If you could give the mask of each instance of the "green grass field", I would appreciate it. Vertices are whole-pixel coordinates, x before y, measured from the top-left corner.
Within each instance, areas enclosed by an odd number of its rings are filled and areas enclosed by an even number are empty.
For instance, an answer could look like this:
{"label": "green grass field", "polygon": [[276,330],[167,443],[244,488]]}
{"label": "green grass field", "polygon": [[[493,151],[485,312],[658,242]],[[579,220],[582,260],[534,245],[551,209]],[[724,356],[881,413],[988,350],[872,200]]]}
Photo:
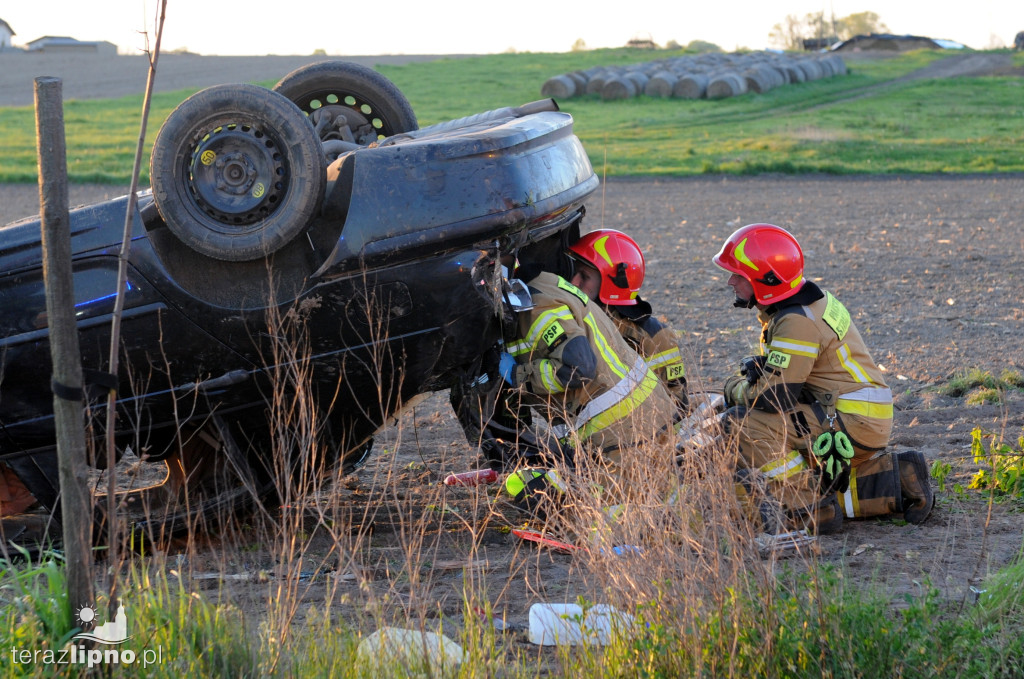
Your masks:
{"label": "green grass field", "polygon": [[[884,59],[849,61],[851,74],[723,100],[667,100],[645,97],[606,103],[594,95],[558,102],[575,119],[575,129],[599,174],[610,176],[636,175],[677,176],[711,173],[991,173],[1024,171],[1023,80],[1018,77],[987,77],[894,81],[942,56],[934,51],[922,51]],[[651,60],[651,52],[619,49],[559,54],[504,54],[378,68],[408,96],[422,126],[487,110],[541,99],[540,86],[551,76],[576,69]],[[71,181],[128,184],[140,125],[142,93],[121,99],[66,102],[64,113]],[[0,108],[0,143],[6,152],[0,182],[36,182],[35,114],[31,107]],[[162,121],[193,89],[154,96],[145,159]],[[1016,65],[1024,65],[1024,55],[1014,55]],[[148,184],[148,172],[143,168],[142,184]],[[262,84],[272,86],[277,77]]]}

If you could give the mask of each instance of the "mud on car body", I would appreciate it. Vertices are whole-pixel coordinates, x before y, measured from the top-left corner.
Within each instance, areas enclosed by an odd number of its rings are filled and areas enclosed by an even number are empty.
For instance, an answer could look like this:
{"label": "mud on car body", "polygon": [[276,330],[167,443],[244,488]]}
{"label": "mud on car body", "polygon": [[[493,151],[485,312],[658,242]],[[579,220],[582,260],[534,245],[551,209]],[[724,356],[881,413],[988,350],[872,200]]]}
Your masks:
{"label": "mud on car body", "polygon": [[[156,462],[167,460],[210,488],[192,512],[275,497],[282,480],[271,471],[283,428],[271,413],[280,398],[308,397],[318,440],[324,442],[316,470],[356,466],[368,452],[373,433],[416,395],[448,388],[458,376],[481,371],[481,358],[500,336],[503,313],[499,256],[526,248],[544,248],[578,230],[584,201],[599,183],[567,115],[549,100],[417,129],[410,107],[395,87],[374,72],[341,62],[327,62],[289,74],[274,91],[252,86],[219,86],[199,92],[173,111],[157,136],[151,163],[152,189],[139,193],[133,217],[117,380],[117,444]],[[0,462],[8,466],[45,509],[58,508],[58,482],[39,218],[0,226]],[[70,210],[76,318],[85,377],[106,373],[121,240],[129,196]],[[107,390],[87,385],[88,431],[96,448],[102,446]],[[187,515],[172,505],[161,525],[177,527]],[[300,451],[290,463],[309,464]]]}

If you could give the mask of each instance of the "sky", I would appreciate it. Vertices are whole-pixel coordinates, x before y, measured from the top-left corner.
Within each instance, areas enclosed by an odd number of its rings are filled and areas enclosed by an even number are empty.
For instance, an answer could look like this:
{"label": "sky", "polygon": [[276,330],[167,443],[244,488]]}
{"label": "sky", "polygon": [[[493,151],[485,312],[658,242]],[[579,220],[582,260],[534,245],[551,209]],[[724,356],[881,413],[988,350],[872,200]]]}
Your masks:
{"label": "sky", "polygon": [[[726,50],[769,48],[768,33],[788,15],[800,17],[818,11],[838,18],[865,11],[874,11],[893,33],[954,40],[976,49],[1012,45],[1015,34],[1024,29],[1024,3],[1020,0],[878,0],[872,5],[859,0],[734,0],[727,2],[684,0],[638,0],[634,2],[545,0],[510,0],[502,3],[473,0],[391,0],[387,2],[283,2],[279,0],[168,0],[162,47],[165,52],[180,49],[206,55],[307,55],[322,49],[330,56],[400,54],[480,54],[508,52],[567,52],[579,38],[589,48],[620,47],[633,37],[651,38],[659,46],[673,40],[682,45],[698,39],[714,43]],[[12,43],[17,46],[46,35],[70,36],[82,40],[105,40],[116,44],[122,54],[137,54],[154,44],[158,0],[105,0],[96,3],[79,0],[0,0],[0,17],[16,32]]]}

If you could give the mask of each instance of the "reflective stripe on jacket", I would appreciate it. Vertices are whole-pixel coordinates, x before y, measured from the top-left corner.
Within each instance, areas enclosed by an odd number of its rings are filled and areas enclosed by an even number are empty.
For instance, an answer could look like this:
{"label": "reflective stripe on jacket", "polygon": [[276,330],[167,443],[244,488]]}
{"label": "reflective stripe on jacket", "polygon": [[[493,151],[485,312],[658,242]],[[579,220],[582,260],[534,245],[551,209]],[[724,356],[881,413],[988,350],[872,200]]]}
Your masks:
{"label": "reflective stripe on jacket", "polygon": [[893,416],[892,394],[845,307],[832,294],[824,293],[813,283],[807,282],[801,292],[780,308],[770,307],[758,311],[762,327],[761,348],[765,358],[764,373],[756,383],[745,388],[744,401],[750,407],[771,412],[785,412],[793,410],[798,402],[820,401],[831,393],[837,396],[836,411],[882,420],[891,420]]}
{"label": "reflective stripe on jacket", "polygon": [[[518,332],[520,339],[509,344],[509,350],[517,359],[516,381],[542,400],[551,418],[570,423],[581,439],[590,440],[602,448],[653,439],[662,433],[671,430],[675,409],[670,396],[643,359],[625,341],[608,315],[584,293],[556,275],[544,272],[528,282],[535,307],[518,315]],[[584,337],[596,360],[595,375],[577,387],[569,387],[557,376],[567,374],[563,352],[573,338]]]}
{"label": "reflective stripe on jacket", "polygon": [[682,353],[679,347],[676,332],[670,327],[648,315],[639,320],[633,319],[622,313],[620,308],[609,306],[607,309],[619,332],[633,348],[646,360],[648,365],[667,388],[681,409],[685,410],[688,406],[687,386]]}

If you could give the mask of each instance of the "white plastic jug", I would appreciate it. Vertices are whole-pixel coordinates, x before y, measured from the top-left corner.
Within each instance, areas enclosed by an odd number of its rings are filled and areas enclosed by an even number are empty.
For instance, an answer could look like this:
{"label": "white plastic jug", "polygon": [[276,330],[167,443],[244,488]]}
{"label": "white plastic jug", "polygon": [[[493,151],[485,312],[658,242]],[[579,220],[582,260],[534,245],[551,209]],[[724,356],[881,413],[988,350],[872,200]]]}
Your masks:
{"label": "white plastic jug", "polygon": [[416,671],[422,667],[456,669],[464,659],[464,650],[455,642],[444,635],[393,627],[384,627],[362,640],[358,646],[356,655],[359,661],[375,673],[391,676],[393,672],[399,671],[410,676],[422,676]]}
{"label": "white plastic jug", "polygon": [[594,644],[605,645],[610,642],[613,631],[620,634],[633,624],[632,616],[616,610],[611,606],[603,604],[594,605],[585,614],[581,606],[575,604],[539,603],[531,606],[529,613],[529,642],[544,646]]}

